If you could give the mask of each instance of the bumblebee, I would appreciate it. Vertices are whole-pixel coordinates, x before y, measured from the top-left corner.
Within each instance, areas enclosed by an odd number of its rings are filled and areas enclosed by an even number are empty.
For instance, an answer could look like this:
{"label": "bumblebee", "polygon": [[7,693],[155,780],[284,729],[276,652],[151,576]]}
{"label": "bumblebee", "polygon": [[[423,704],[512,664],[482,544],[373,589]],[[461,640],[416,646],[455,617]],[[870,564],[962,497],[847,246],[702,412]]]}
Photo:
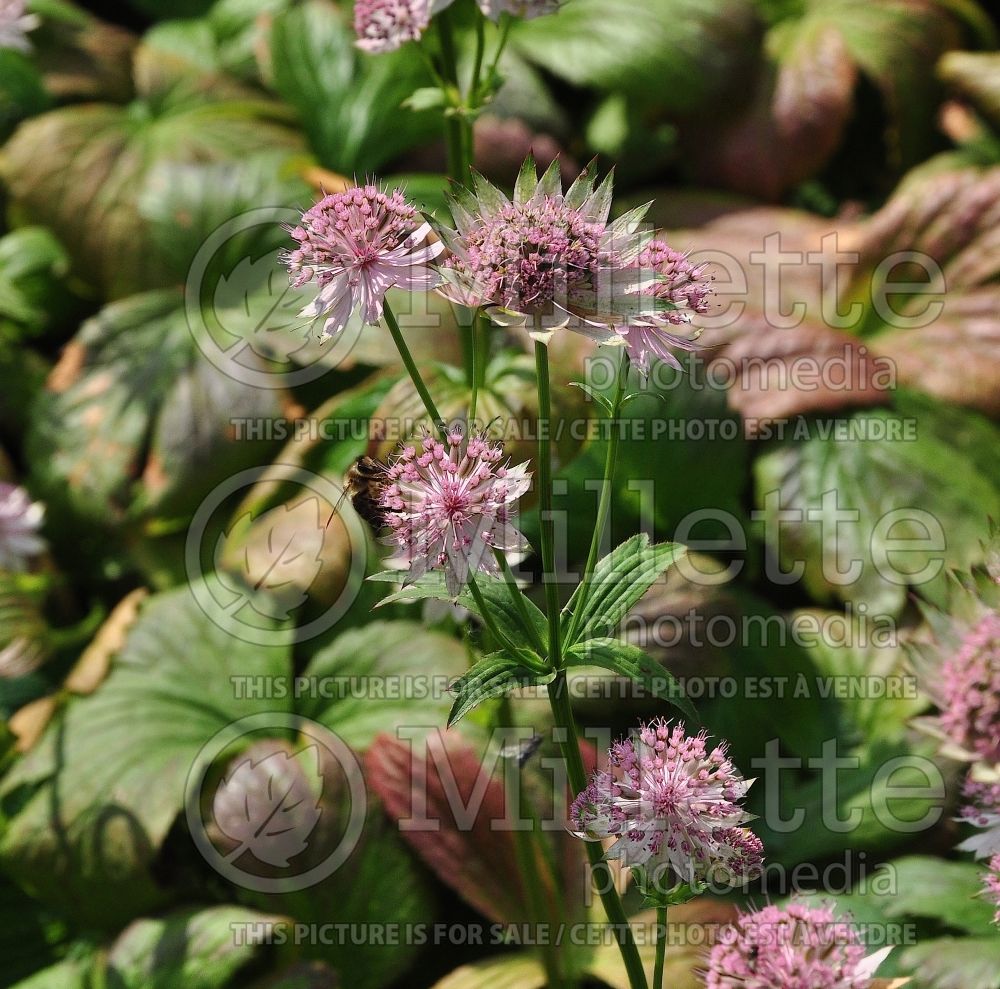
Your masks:
{"label": "bumblebee", "polygon": [[376,532],[384,526],[383,512],[379,503],[383,491],[388,484],[385,475],[385,464],[364,454],[354,462],[346,474],[343,494],[335,507],[330,522],[337,513],[344,499],[349,497],[356,513]]}

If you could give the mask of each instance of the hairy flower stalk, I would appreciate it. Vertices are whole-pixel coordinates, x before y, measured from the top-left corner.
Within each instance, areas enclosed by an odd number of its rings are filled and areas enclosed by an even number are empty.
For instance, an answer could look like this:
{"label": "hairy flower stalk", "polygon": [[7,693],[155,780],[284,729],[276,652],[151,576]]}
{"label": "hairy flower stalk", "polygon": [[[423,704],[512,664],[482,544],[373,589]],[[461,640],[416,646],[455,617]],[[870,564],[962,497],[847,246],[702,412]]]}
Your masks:
{"label": "hairy flower stalk", "polygon": [[289,231],[299,247],[284,256],[294,288],[300,288],[314,282],[318,289],[315,299],[300,312],[300,316],[314,319],[325,314],[324,334],[331,337],[341,332],[354,312],[359,309],[365,322],[375,326],[382,317],[386,292],[392,287],[412,291],[430,291],[440,280],[430,263],[443,251],[442,243],[428,240],[431,228],[398,189],[389,193],[371,184],[326,196],[303,215],[300,225]]}
{"label": "hairy flower stalk", "polygon": [[44,509],[40,504],[32,502],[25,489],[10,483],[0,481],[0,570],[20,572],[27,568],[28,559],[45,551],[45,541],[38,535],[44,516]]}
{"label": "hairy flower stalk", "polygon": [[571,807],[571,819],[581,836],[592,840],[613,837],[616,841],[607,855],[630,867],[642,866],[659,888],[675,881],[693,886],[720,880],[727,884],[742,883],[759,873],[762,862],[762,847],[758,838],[742,825],[751,817],[739,805],[753,781],[744,780],[727,756],[724,744],[710,748],[704,732],[688,737],[681,722],[673,726],[661,719],[642,726],[635,738],[617,742],[609,752],[610,772],[597,772]]}
{"label": "hairy flower stalk", "polygon": [[723,931],[720,942],[711,949],[705,983],[708,989],[865,989],[871,986],[875,970],[889,952],[887,948],[868,956],[858,935],[849,922],[837,919],[830,907],[810,907],[795,902],[784,908],[771,906],[740,916],[736,923]]}
{"label": "hairy flower stalk", "polygon": [[499,575],[494,549],[506,553],[523,553],[528,545],[516,526],[516,504],[531,484],[526,462],[512,468],[504,459],[502,446],[481,437],[464,438],[461,433],[451,432],[444,443],[431,436],[424,437],[421,450],[409,445],[387,465],[379,504],[391,533],[388,539],[400,548],[396,561],[408,566],[408,581],[416,580],[428,570],[444,570],[449,593],[457,595],[476,571]]}
{"label": "hairy flower stalk", "polygon": [[26,35],[40,24],[39,17],[27,13],[25,0],[0,0],[0,49],[12,49],[27,53],[31,51],[31,45]]}
{"label": "hairy flower stalk", "polygon": [[480,176],[476,176],[475,191],[456,190],[451,205],[457,229],[441,231],[451,253],[442,267],[442,294],[458,304],[486,307],[494,322],[524,326],[535,339],[545,342],[555,330],[568,329],[585,335],[597,342],[628,346],[643,367],[674,345],[690,349],[690,342],[670,331],[705,307],[702,272],[658,242],[651,242],[652,233],[642,228],[646,207],[639,207],[610,222],[612,176],[597,185],[589,171],[584,171],[564,194],[557,161],[538,179],[532,158],[524,163],[511,200]]}

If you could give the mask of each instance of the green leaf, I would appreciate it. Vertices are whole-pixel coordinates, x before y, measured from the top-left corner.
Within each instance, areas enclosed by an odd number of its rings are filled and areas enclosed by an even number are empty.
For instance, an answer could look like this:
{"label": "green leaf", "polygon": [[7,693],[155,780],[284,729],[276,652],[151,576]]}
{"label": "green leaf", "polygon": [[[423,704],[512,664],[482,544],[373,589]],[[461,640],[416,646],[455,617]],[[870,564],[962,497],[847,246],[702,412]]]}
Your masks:
{"label": "green leaf", "polygon": [[643,533],[634,536],[614,549],[612,553],[600,560],[595,567],[588,597],[577,617],[574,612],[580,607],[580,586],[576,590],[563,610],[564,633],[571,627],[575,616],[575,631],[572,640],[567,639],[565,645],[572,645],[582,640],[600,637],[616,631],[630,609],[663,573],[670,566],[687,552],[683,545],[675,543],[650,544],[648,535]]}
{"label": "green leaf", "polygon": [[946,861],[932,856],[906,856],[892,861],[896,893],[882,901],[886,917],[897,918],[910,916],[936,919],[948,927],[961,929],[976,937],[990,936],[996,933],[993,917],[994,909],[987,900],[979,895],[983,885],[983,866],[972,862]]}
{"label": "green leaf", "polygon": [[361,55],[354,46],[354,34],[339,9],[320,0],[311,0],[275,18],[271,41],[274,90],[297,110],[313,150],[324,166],[346,174],[361,174],[375,170],[404,151],[435,136],[440,126],[440,114],[424,109],[407,113],[400,111],[401,104],[432,82],[423,61],[413,45],[375,57]]}
{"label": "green leaf", "polygon": [[307,692],[299,707],[301,713],[329,727],[357,751],[365,751],[380,732],[393,732],[398,725],[426,726],[428,731],[444,725],[453,699],[446,686],[467,669],[466,649],[459,640],[408,621],[380,622],[343,633],[330,645],[316,654],[302,673],[306,683],[322,684],[322,691]]}
{"label": "green leaf", "polygon": [[[490,609],[491,614],[513,644],[533,651],[537,643],[522,630],[519,612],[511,600],[509,591],[503,579],[480,573],[476,575],[476,583]],[[433,599],[451,603],[456,603],[456,597],[448,592],[443,572],[431,571],[383,599],[382,604]],[[523,603],[534,629],[542,643],[547,642],[548,626],[545,616],[532,601],[522,594]],[[481,615],[478,604],[466,586],[458,596],[457,602],[475,614]],[[374,581],[398,583],[406,576],[400,571],[384,571],[367,578]]]}
{"label": "green leaf", "polygon": [[557,16],[516,23],[511,36],[515,48],[545,69],[577,85],[620,90],[679,112],[692,109],[718,91],[743,62],[747,36],[753,34],[755,18],[752,3],[742,0],[575,0],[561,8]]}
{"label": "green leaf", "polygon": [[220,729],[249,714],[287,710],[290,702],[273,697],[254,697],[237,688],[241,678],[290,678],[290,648],[245,644],[211,622],[198,607],[188,586],[150,598],[129,630],[106,680],[90,695],[72,699],[36,745],[4,778],[0,792],[0,810],[9,819],[0,844],[2,868],[37,899],[60,906],[81,923],[108,929],[163,901],[165,893],[149,869],[183,804],[186,776],[205,757],[201,749]]}
{"label": "green leaf", "polygon": [[[858,412],[842,420],[825,420],[808,429],[809,439],[796,441],[793,434],[758,458],[754,466],[757,503],[763,511],[768,533],[781,532],[780,545],[769,548],[780,555],[784,571],[802,560],[804,585],[818,600],[864,601],[872,615],[898,615],[905,605],[910,575],[931,567],[926,580],[945,566],[965,570],[982,559],[981,539],[987,516],[1000,516],[1000,492],[995,459],[983,455],[1000,443],[1000,430],[974,413],[941,407],[926,398],[911,406],[904,397],[898,412],[881,409]],[[889,556],[889,546],[907,538],[913,541],[904,558]],[[936,523],[947,536],[944,542],[927,543]],[[952,428],[938,430],[933,424],[940,414],[952,422]],[[833,518],[839,510],[858,513],[846,522]],[[795,512],[797,516],[779,521],[778,510]],[[848,430],[847,438],[838,438],[833,427]],[[919,425],[910,436],[907,423]],[[858,575],[846,577],[849,566]],[[816,427],[828,428],[825,436]]]}
{"label": "green leaf", "polygon": [[682,686],[671,673],[636,646],[611,638],[595,638],[573,644],[566,653],[566,663],[568,667],[597,666],[641,683],[656,697],[667,701],[680,709],[688,719],[697,724],[700,720],[694,707],[684,695]]}
{"label": "green leaf", "polygon": [[98,983],[122,989],[170,989],[182,985],[187,989],[223,989],[240,972],[263,953],[261,940],[251,936],[255,925],[275,925],[288,922],[285,918],[233,905],[220,905],[206,908],[187,908],[158,918],[141,918],[132,922],[116,939],[104,957],[94,967],[104,981]]}
{"label": "green leaf", "polygon": [[45,90],[41,76],[29,58],[22,53],[9,49],[0,49],[0,140],[6,139],[19,122],[48,108],[50,100]]}
{"label": "green leaf", "polygon": [[998,989],[1000,985],[1000,939],[995,934],[989,938],[937,938],[923,941],[918,945],[905,949],[901,958],[904,969],[915,974],[919,979],[918,985],[927,989]]}
{"label": "green leaf", "polygon": [[[25,122],[6,146],[0,167],[15,213],[50,228],[67,248],[77,271],[112,298],[183,282],[198,247],[219,224],[268,199],[265,205],[298,204],[303,186],[276,180],[275,153],[287,160],[301,151],[300,137],[277,121],[284,109],[229,81],[214,78],[209,83],[162,53],[146,49],[137,53],[136,70],[142,98],[125,107],[96,103],[59,108]],[[187,168],[181,188],[166,198],[171,210],[167,233],[171,249],[164,249],[163,228],[145,219],[143,208],[169,187],[165,165]],[[250,199],[231,196],[224,185],[221,203],[214,203],[221,185],[216,177],[210,194],[197,178],[203,168],[224,161],[232,188],[249,191]],[[260,151],[270,156],[270,179],[265,184],[251,162]],[[186,246],[184,251],[172,247],[175,238]],[[185,196],[193,189],[199,194],[193,202]],[[249,168],[254,181],[242,178]]]}
{"label": "green leaf", "polygon": [[452,726],[481,703],[495,697],[500,697],[522,687],[548,683],[554,678],[554,672],[541,672],[534,663],[533,668],[525,663],[529,656],[515,658],[504,652],[494,652],[482,658],[452,686],[457,696],[448,718],[448,727]]}
{"label": "green leaf", "polygon": [[68,507],[73,514],[106,523],[139,511],[186,514],[192,512],[212,486],[242,468],[256,463],[266,445],[235,437],[233,418],[271,419],[280,412],[275,392],[248,388],[216,368],[202,355],[190,331],[179,294],[168,290],[139,295],[107,307],[86,323],[67,350],[46,391],[39,397],[27,442],[38,488],[50,502]]}
{"label": "green leaf", "polygon": [[414,91],[412,95],[402,102],[402,106],[417,112],[442,107],[447,104],[447,95],[444,90],[439,87],[422,87]]}

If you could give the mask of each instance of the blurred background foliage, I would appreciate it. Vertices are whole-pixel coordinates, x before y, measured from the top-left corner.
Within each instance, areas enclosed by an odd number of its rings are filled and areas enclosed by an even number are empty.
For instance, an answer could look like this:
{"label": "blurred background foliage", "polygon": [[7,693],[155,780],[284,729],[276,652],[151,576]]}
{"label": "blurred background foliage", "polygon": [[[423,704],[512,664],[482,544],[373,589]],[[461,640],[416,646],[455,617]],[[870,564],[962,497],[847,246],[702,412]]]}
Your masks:
{"label": "blurred background foliage", "polygon": [[[309,337],[275,254],[285,237],[278,221],[247,227],[200,274],[194,307],[211,314],[213,338],[245,346],[245,367],[263,373],[316,365],[326,373],[281,389],[257,389],[217,370],[191,333],[190,273],[202,246],[224,222],[258,206],[297,210],[355,175],[402,182],[423,208],[444,216],[444,153],[436,111],[400,106],[429,76],[415,47],[372,58],[354,48],[349,6],[324,0],[130,0],[126,5],[33,0],[32,53],[0,50],[0,479],[20,482],[45,506],[49,552],[29,574],[0,573],[0,985],[45,989],[402,986],[542,985],[541,969],[531,950],[320,944],[236,943],[231,925],[283,919],[301,923],[522,922],[528,915],[508,833],[447,824],[438,835],[399,835],[411,769],[393,732],[398,724],[444,725],[449,702],[240,699],[231,676],[391,676],[465,669],[468,631],[450,612],[421,613],[399,603],[371,613],[380,589],[367,587],[334,629],[308,642],[280,641],[286,603],[273,608],[274,646],[247,646],[218,629],[193,602],[184,563],[185,534],[198,507],[218,483],[243,469],[290,462],[339,481],[354,457],[391,448],[376,437],[240,438],[231,422],[419,417],[419,406],[379,331],[354,332],[346,356]],[[530,148],[541,161],[559,155],[567,177],[593,156],[616,170],[617,208],[654,199],[653,216],[672,246],[734,258],[747,283],[726,288],[745,308],[734,324],[704,333],[708,361],[847,354],[852,387],[796,390],[760,374],[715,384],[701,365],[680,376],[666,369],[630,410],[650,438],[624,444],[612,521],[616,541],[645,526],[662,539],[698,540],[704,572],[740,562],[736,578],[707,585],[675,571],[636,607],[647,628],[690,612],[786,632],[802,615],[842,619],[843,642],[776,645],[763,634],[724,648],[685,639],[665,649],[640,631],[637,640],[679,676],[893,675],[907,669],[901,645],[863,641],[858,606],[922,635],[913,589],[879,576],[879,519],[896,508],[923,508],[944,526],[948,568],[978,568],[988,517],[1000,518],[1000,64],[996,21],[974,0],[571,0],[558,15],[516,25],[499,69],[504,83],[475,124],[476,167],[507,184]],[[842,901],[860,920],[913,922],[921,944],[893,953],[888,974],[914,974],[913,989],[997,989],[1000,953],[974,865],[951,854],[959,832],[948,811],[933,831],[908,836],[884,828],[871,809],[889,785],[878,769],[895,756],[934,750],[907,726],[923,700],[746,697],[697,701],[706,726],[731,741],[738,766],[787,754],[811,759],[833,737],[861,768],[841,781],[839,812],[861,807],[865,825],[846,835],[827,829],[819,772],[788,773],[781,799],[805,811],[805,824],[790,834],[759,828],[769,860],[788,868],[844,863],[846,887],[892,860],[897,891],[873,896],[862,883]],[[303,894],[252,894],[220,878],[192,847],[183,812],[185,776],[205,742],[232,720],[275,708],[311,718],[338,732],[364,760],[371,796],[363,843],[345,868]],[[920,329],[890,327],[871,299],[883,257],[918,250],[938,261],[947,279],[940,316]],[[256,585],[252,553],[297,506],[279,477],[264,477],[219,525],[218,577]],[[781,311],[802,310],[796,326],[770,326],[758,250],[773,231],[786,251],[858,253],[836,292],[849,320],[830,325],[819,263],[783,268]],[[565,432],[558,446],[570,564],[585,557],[605,440]],[[782,544],[773,541],[774,502],[826,516],[830,489],[861,515],[838,552],[866,563],[863,579],[846,587],[828,579],[834,546],[810,523],[784,523]],[[512,338],[490,367],[479,414],[530,421],[536,410],[531,371]],[[442,408],[458,412],[466,401],[452,314],[441,304],[445,331],[408,330],[422,363],[434,367]],[[334,527],[322,557],[326,576],[291,574],[298,619],[321,613],[344,584],[346,534]],[[474,722],[439,739],[462,787],[474,781],[485,728]],[[581,720],[623,732],[655,704],[580,700]],[[839,442],[813,427],[832,420],[863,428],[916,420],[916,438]],[[625,986],[613,947],[575,948],[574,967],[594,984]],[[579,845],[560,833],[548,836],[572,903],[579,899]],[[582,379],[590,351],[566,340],[552,346],[559,381]],[[712,899],[675,911],[678,926],[728,919],[735,904]],[[594,415],[594,404],[578,389],[558,388],[559,423]],[[723,435],[656,438],[661,422],[733,424]],[[680,989],[697,985],[695,948],[673,951],[669,978]],[[321,793],[330,822],[343,817],[346,795],[331,775]],[[776,584],[768,565],[804,560],[802,581]],[[898,815],[918,820],[934,802],[911,795]],[[888,387],[874,372],[876,356],[893,360],[899,378]],[[924,311],[927,293],[894,300],[902,314]],[[751,538],[740,546],[716,518],[723,511]],[[292,736],[255,741],[268,752],[292,750]],[[444,806],[444,784],[428,764],[429,793]],[[520,717],[544,725],[543,707],[524,702]],[[783,439],[758,429],[771,419],[790,422]],[[954,807],[959,767],[942,761]],[[503,789],[494,779],[486,803],[502,814]],[[521,458],[532,456],[530,437],[513,438]],[[531,763],[530,784],[545,792],[544,773]],[[716,519],[677,530],[703,509]]]}

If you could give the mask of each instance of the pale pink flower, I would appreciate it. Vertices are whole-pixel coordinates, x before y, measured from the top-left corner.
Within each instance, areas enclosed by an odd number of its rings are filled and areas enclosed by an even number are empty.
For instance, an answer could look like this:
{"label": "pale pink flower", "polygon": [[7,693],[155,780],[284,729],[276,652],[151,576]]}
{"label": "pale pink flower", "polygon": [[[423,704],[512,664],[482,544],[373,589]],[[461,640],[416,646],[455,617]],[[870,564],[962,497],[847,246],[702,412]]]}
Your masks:
{"label": "pale pink flower", "polygon": [[957,846],[959,850],[971,852],[978,858],[989,858],[1000,853],[1000,782],[987,783],[968,779],[962,792],[968,803],[961,809],[958,820],[978,829],[978,833],[967,839]]}
{"label": "pale pink flower", "polygon": [[985,874],[983,891],[991,903],[997,908],[994,917],[994,923],[1000,925],[1000,853],[996,853],[991,859],[989,865],[989,871]]}
{"label": "pale pink flower", "polygon": [[670,869],[677,879],[692,885],[722,879],[728,883],[742,883],[759,873],[762,861],[761,841],[742,824],[751,818],[739,805],[753,781],[745,781],[726,755],[724,744],[709,748],[705,732],[689,738],[681,722],[672,727],[661,719],[642,725],[636,737],[617,742],[609,752],[610,771],[594,773],[588,786],[574,801],[569,815],[580,836],[592,840],[616,838],[607,857],[620,859],[625,867],[643,866],[659,887],[670,881],[662,874]]}
{"label": "pale pink flower", "polygon": [[34,29],[41,23],[37,16],[26,13],[26,5],[24,0],[0,0],[0,49],[8,48],[27,53],[31,50],[31,45],[26,36],[28,32]]}
{"label": "pale pink flower", "polygon": [[28,494],[23,488],[7,482],[0,481],[0,570],[19,572],[26,569],[28,559],[45,551],[45,542],[38,534],[43,520],[44,510],[40,504],[32,502]]}
{"label": "pale pink flower", "polygon": [[837,919],[829,906],[813,908],[794,902],[783,908],[771,905],[739,917],[735,924],[723,930],[719,942],[711,948],[706,975],[706,989],[868,989],[877,968],[889,952],[888,947],[868,956],[857,933],[848,921]]}
{"label": "pale pink flower", "polygon": [[989,764],[1000,763],[1000,613],[990,610],[965,634],[958,649],[945,660],[941,673],[942,710],[939,719],[940,728],[957,746]]}
{"label": "pale pink flower", "polygon": [[653,240],[645,247],[638,259],[638,267],[652,269],[658,278],[642,291],[668,303],[673,307],[656,313],[655,318],[644,321],[638,318],[634,324],[621,331],[630,357],[643,375],[648,374],[652,357],[680,370],[681,365],[671,350],[692,351],[696,349],[695,337],[670,332],[666,327],[688,325],[694,315],[703,315],[708,311],[712,288],[703,266],[692,264],[685,255],[672,249],[662,241]]}
{"label": "pale pink flower", "polygon": [[914,719],[914,725],[939,740],[943,756],[979,765],[975,778],[997,777],[1000,772],[1000,586],[990,576],[978,572],[971,574],[957,574],[949,585],[946,611],[930,605],[921,606],[926,623],[907,644],[911,660],[925,691],[938,709],[938,714]]}
{"label": "pale pink flower", "polygon": [[354,24],[358,47],[372,54],[389,52],[397,49],[407,42],[419,39],[428,26],[431,15],[431,6],[429,0],[354,0]]}
{"label": "pale pink flower", "polygon": [[528,545],[516,526],[517,501],[531,486],[526,462],[512,468],[504,459],[502,446],[479,436],[466,439],[458,432],[450,433],[446,444],[430,436],[425,437],[420,450],[410,445],[390,461],[385,472],[385,484],[379,502],[386,525],[391,529],[390,540],[400,548],[396,561],[408,566],[408,581],[416,580],[428,570],[443,569],[449,593],[457,596],[473,572],[499,573],[493,550],[522,554]]}
{"label": "pale pink flower", "polygon": [[442,268],[442,293],[452,301],[471,306],[487,306],[493,321],[525,326],[536,339],[545,340],[556,330],[564,327],[603,343],[626,344],[625,329],[633,325],[660,325],[678,307],[671,299],[653,290],[666,279],[648,266],[642,267],[638,261],[652,234],[639,228],[647,207],[639,207],[609,223],[612,194],[611,175],[595,188],[594,177],[586,169],[563,194],[558,160],[554,161],[539,180],[531,157],[522,166],[511,200],[481,176],[475,176],[475,191],[455,189],[451,203],[456,229],[442,231],[451,253]]}
{"label": "pale pink flower", "polygon": [[414,291],[430,291],[440,279],[429,263],[443,250],[441,243],[427,241],[432,229],[399,190],[388,193],[371,184],[327,196],[304,214],[300,225],[289,232],[300,246],[284,256],[296,289],[314,281],[319,288],[314,301],[301,310],[300,316],[314,318],[327,314],[323,332],[330,337],[342,331],[354,311],[360,309],[364,322],[374,325],[382,318],[385,293],[392,287]]}
{"label": "pale pink flower", "polygon": [[[394,51],[407,42],[419,40],[428,27],[432,16],[451,6],[454,0],[354,0],[354,25],[358,47],[372,54]],[[505,13],[525,19],[529,19],[555,12],[559,6],[558,0],[479,0],[479,6],[484,16],[496,21]]]}

